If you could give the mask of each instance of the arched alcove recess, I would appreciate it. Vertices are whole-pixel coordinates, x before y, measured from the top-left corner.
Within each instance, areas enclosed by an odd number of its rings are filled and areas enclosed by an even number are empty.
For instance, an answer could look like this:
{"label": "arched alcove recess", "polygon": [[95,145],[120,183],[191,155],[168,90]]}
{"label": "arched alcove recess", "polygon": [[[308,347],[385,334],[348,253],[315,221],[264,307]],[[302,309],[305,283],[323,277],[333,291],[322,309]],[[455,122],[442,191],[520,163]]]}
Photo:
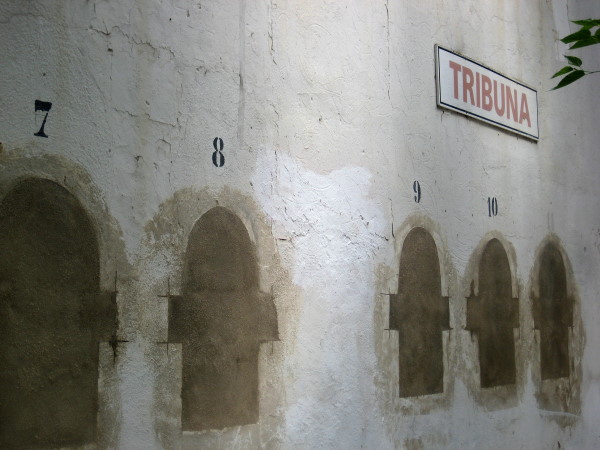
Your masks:
{"label": "arched alcove recess", "polygon": [[115,293],[101,294],[99,283],[99,250],[95,230],[86,212],[76,198],[60,185],[45,179],[31,178],[20,182],[6,195],[0,206],[0,448],[58,447],[88,444],[95,441],[98,406],[98,369],[99,341],[108,341],[117,329]]}
{"label": "arched alcove recess", "polygon": [[399,330],[399,397],[408,397],[442,393],[444,388],[444,356],[442,330],[449,330],[449,318],[448,297],[442,297],[440,267],[437,248],[434,239],[425,228],[416,227],[409,232],[403,243],[400,259],[398,289],[398,293],[390,295],[390,329]]}
{"label": "arched alcove recess", "polygon": [[207,212],[196,222],[190,234],[184,260],[183,295],[169,297],[169,342],[182,343],[182,430],[195,431],[256,423],[259,415],[258,392],[258,355],[260,343],[278,340],[277,315],[272,297],[259,292],[258,266],[256,252],[243,223],[233,212],[221,207],[215,207]]}
{"label": "arched alcove recess", "polygon": [[542,380],[569,377],[570,371],[569,338],[569,330],[573,325],[573,301],[568,295],[566,270],[561,253],[554,243],[550,242],[544,246],[540,256],[538,279],[538,287],[539,297],[534,297],[533,301],[534,321],[535,328],[540,331],[540,352],[541,374]]}
{"label": "arched alcove recess", "polygon": [[509,260],[503,245],[498,239],[493,238],[486,245],[483,251],[479,262],[478,285],[478,295],[475,295],[473,288],[467,303],[467,329],[477,334],[480,369],[480,387],[485,388],[507,385],[512,385],[516,383],[516,370],[515,343],[513,329],[518,327],[519,322],[518,299],[512,299],[512,278]]}

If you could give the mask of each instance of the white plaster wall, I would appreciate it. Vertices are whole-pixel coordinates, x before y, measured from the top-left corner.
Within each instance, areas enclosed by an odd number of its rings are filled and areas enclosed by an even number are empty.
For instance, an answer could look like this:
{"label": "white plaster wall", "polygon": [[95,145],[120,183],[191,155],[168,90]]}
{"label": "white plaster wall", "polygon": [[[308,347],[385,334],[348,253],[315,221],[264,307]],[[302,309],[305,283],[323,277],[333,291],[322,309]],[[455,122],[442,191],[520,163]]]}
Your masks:
{"label": "white plaster wall", "polygon": [[[523,1],[515,0],[337,2],[307,1],[271,2],[174,0],[0,1],[0,72],[0,166],[4,191],[14,178],[31,174],[79,185],[78,170],[89,176],[90,208],[104,209],[114,232],[124,250],[104,263],[105,279],[118,268],[121,343],[114,372],[107,357],[102,370],[118,389],[105,396],[104,446],[115,448],[229,447],[314,448],[557,448],[600,448],[600,400],[600,284],[599,129],[597,125],[600,79],[590,76],[565,89],[552,92],[549,76],[562,66],[560,36],[572,29],[567,20],[600,16],[600,6],[584,0]],[[233,208],[247,223],[258,246],[263,290],[273,289],[279,316],[280,342],[261,349],[261,421],[255,425],[214,432],[180,434],[177,400],[180,364],[177,347],[165,352],[166,309],[158,296],[166,293],[168,279],[176,291],[187,233],[200,214],[218,201]],[[397,399],[397,335],[387,329],[387,295],[397,288],[399,237],[411,217],[427,217],[442,244],[453,331],[446,333],[446,397],[433,405],[408,404]],[[537,406],[529,291],[536,249],[550,232],[559,238],[570,261],[581,310],[581,333],[585,342],[581,364],[581,412],[565,427],[560,414],[541,411]],[[499,233],[512,245],[521,309],[520,370],[514,399],[501,409],[482,404],[476,385],[476,345],[464,328],[473,252],[489,233]],[[538,89],[541,141],[535,143],[436,107],[433,48],[438,42]],[[49,139],[34,137],[43,117],[33,115],[35,99],[53,102],[46,128]],[[224,139],[226,166],[216,169],[211,162],[213,138]],[[580,51],[591,68],[600,67],[597,48]],[[499,216],[488,218],[487,196],[498,197]],[[420,205],[413,201],[412,183],[418,179],[424,192]],[[44,162],[64,160],[64,170],[46,169]],[[156,240],[150,230],[158,223],[166,224]]]}

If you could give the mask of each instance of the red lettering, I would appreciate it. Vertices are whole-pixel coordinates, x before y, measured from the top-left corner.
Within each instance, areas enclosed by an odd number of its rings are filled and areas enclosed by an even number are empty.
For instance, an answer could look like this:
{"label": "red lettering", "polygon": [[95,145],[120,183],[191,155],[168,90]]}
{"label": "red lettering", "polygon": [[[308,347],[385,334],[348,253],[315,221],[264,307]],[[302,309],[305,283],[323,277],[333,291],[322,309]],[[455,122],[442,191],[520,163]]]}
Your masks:
{"label": "red lettering", "polygon": [[481,79],[482,85],[482,108],[487,111],[491,111],[493,106],[491,94],[492,88],[491,80],[487,75],[482,75]]}
{"label": "red lettering", "polygon": [[[511,119],[511,112],[512,112],[514,122],[518,121],[517,108],[517,92],[515,88],[511,94],[511,89],[506,85],[506,90],[507,112],[507,119]],[[514,98],[513,96],[514,93]]]}
{"label": "red lettering", "polygon": [[505,107],[505,97],[504,84],[500,82],[500,89],[502,102],[502,106],[501,110],[498,106],[499,105],[497,95],[497,81],[495,80],[493,81],[494,101],[494,107],[497,114],[501,117],[504,115]]}
{"label": "red lettering", "polygon": [[458,100],[458,74],[461,70],[461,65],[453,61],[449,61],[449,65],[453,72],[454,94],[454,98]]}
{"label": "red lettering", "polygon": [[531,122],[529,114],[528,104],[527,101],[527,97],[525,93],[522,93],[521,100],[520,112],[520,116],[519,123],[523,123],[523,120],[527,119],[528,127],[531,127]]}
{"label": "red lettering", "polygon": [[479,72],[475,72],[476,74],[476,106],[479,107],[481,106],[481,102],[480,85],[480,74]]}
{"label": "red lettering", "polygon": [[462,99],[464,103],[469,103],[486,111],[490,111],[494,110],[499,117],[505,117],[522,125],[525,121],[530,129],[531,127],[531,117],[526,93],[520,93],[520,104],[517,90],[486,75],[473,70],[454,61],[449,61],[449,66],[453,73],[453,94],[455,99],[458,100],[460,95],[459,80],[459,73],[462,73]]}
{"label": "red lettering", "polygon": [[474,82],[473,72],[467,67],[463,66],[463,102],[467,103],[467,93],[471,94],[470,95],[470,101],[472,105],[475,105],[473,90],[473,80]]}

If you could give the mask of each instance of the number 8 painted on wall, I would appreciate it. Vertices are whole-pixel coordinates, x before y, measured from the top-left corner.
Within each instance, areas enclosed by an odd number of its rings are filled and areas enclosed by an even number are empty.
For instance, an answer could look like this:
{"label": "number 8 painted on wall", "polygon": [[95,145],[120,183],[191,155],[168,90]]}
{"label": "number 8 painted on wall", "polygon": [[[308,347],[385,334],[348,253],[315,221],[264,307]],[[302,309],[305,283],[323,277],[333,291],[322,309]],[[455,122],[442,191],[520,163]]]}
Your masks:
{"label": "number 8 painted on wall", "polygon": [[222,152],[223,148],[224,148],[224,144],[222,138],[216,137],[213,142],[213,146],[215,150],[212,155],[212,159],[213,163],[216,167],[222,167],[225,163],[225,158]]}

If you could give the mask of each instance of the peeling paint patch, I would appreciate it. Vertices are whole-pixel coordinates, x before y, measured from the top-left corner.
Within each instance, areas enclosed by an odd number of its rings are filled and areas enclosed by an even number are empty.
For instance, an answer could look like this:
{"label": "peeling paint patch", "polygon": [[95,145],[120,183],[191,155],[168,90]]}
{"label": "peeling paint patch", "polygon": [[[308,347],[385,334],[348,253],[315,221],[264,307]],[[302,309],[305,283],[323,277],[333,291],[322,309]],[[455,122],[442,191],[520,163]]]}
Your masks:
{"label": "peeling paint patch", "polygon": [[[381,424],[368,418],[364,430],[354,425],[365,421],[364,410],[375,406],[376,399],[369,395],[375,364],[372,324],[375,280],[374,263],[379,257],[379,250],[387,244],[389,229],[385,217],[385,208],[371,198],[370,191],[373,178],[368,170],[358,167],[348,167],[322,175],[306,169],[302,164],[286,155],[272,156],[272,151],[265,150],[258,155],[257,169],[252,178],[258,201],[273,222],[273,227],[288,243],[282,249],[281,259],[288,262],[293,281],[302,290],[299,296],[298,331],[294,343],[294,351],[286,359],[287,370],[295,376],[287,391],[286,425],[285,438],[288,446],[351,447],[368,436],[374,438]],[[328,417],[336,417],[344,410],[344,421],[335,427],[330,427]],[[319,436],[319,441],[307,440],[307,436]],[[314,382],[315,378],[321,380],[317,386]]]}

